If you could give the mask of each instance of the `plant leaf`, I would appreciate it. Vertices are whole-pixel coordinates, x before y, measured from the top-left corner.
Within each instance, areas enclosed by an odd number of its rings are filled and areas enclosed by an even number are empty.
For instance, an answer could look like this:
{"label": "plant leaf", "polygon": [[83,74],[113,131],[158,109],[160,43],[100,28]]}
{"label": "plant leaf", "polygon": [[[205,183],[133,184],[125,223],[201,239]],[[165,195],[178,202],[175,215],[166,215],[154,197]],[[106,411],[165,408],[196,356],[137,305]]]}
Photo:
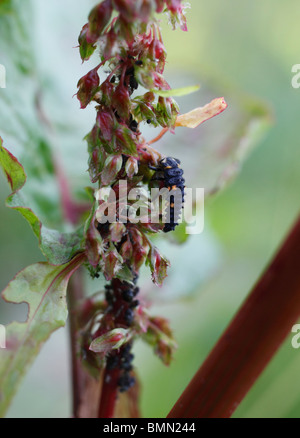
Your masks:
{"label": "plant leaf", "polygon": [[196,128],[202,123],[208,120],[224,111],[227,107],[227,103],[225,101],[223,97],[221,98],[217,98],[213,100],[209,103],[203,107],[197,108],[188,113],[178,116],[176,122],[175,126],[178,127]]}
{"label": "plant leaf", "polygon": [[[68,180],[72,176],[71,192],[73,197],[80,194],[80,202],[84,200],[82,188],[89,183],[88,175],[85,173],[87,156],[84,148],[77,148],[77,154],[72,153],[75,144],[81,141],[90,124],[88,117],[81,113],[74,116],[72,105],[72,95],[76,90],[67,90],[70,79],[65,75],[58,74],[57,65],[61,62],[56,59],[58,51],[47,51],[47,71],[39,67],[43,64],[44,51],[43,46],[48,33],[46,28],[40,20],[48,16],[47,26],[51,26],[51,20],[55,20],[56,11],[53,5],[45,12],[45,16],[40,12],[36,0],[23,1],[19,0],[1,0],[0,5],[0,44],[1,62],[6,70],[6,88],[1,90],[0,109],[0,134],[4,140],[6,146],[22,163],[28,178],[24,193],[26,192],[26,202],[43,223],[50,228],[62,227],[64,217],[61,202],[62,191],[57,176],[59,165]],[[60,44],[52,39],[53,45]],[[60,39],[59,35],[55,34],[54,38]],[[72,42],[68,43],[71,50]],[[66,89],[66,94],[60,92]]]}
{"label": "plant leaf", "polygon": [[197,85],[193,86],[189,86],[181,88],[168,90],[161,90],[151,89],[151,92],[155,93],[157,95],[163,97],[179,97],[187,95],[195,92],[199,90],[200,89],[200,85]]}
{"label": "plant leaf", "polygon": [[70,276],[78,269],[85,259],[84,254],[79,254],[67,264],[58,267],[52,266],[45,262],[32,265],[21,271],[9,284],[2,294],[3,298],[8,302],[17,304],[27,302],[29,307],[27,320],[23,323],[13,322],[6,326],[6,349],[0,350],[0,379],[1,383],[0,396],[0,418],[4,415],[21,380],[27,369],[39,352],[43,344],[55,330],[65,325],[67,317],[66,290]]}
{"label": "plant leaf", "polygon": [[0,165],[3,169],[13,192],[7,199],[7,206],[20,212],[28,222],[39,241],[39,245],[42,252],[48,261],[54,265],[60,265],[68,262],[75,254],[81,250],[81,244],[83,233],[83,227],[72,233],[61,233],[55,230],[51,230],[44,226],[34,212],[29,208],[25,202],[25,198],[20,191],[23,187],[26,181],[26,175],[22,166],[18,161],[8,150],[3,147],[3,142],[0,136]]}

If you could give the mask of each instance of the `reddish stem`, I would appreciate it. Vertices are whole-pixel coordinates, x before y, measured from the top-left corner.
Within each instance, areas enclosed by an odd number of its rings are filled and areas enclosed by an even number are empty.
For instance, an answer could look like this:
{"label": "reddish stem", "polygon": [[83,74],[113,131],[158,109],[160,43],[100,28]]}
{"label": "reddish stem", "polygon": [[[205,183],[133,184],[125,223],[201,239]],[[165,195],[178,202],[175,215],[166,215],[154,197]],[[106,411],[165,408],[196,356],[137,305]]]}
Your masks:
{"label": "reddish stem", "polygon": [[264,274],[210,354],[198,371],[169,414],[168,418],[226,418],[230,417],[290,332],[293,325],[298,319],[300,315],[300,218],[275,258]]}
{"label": "reddish stem", "polygon": [[70,336],[72,375],[73,404],[73,417],[78,418],[84,384],[84,372],[83,372],[77,350],[78,346],[78,325],[76,316],[78,311],[78,304],[84,297],[83,293],[82,274],[80,271],[73,275],[69,282],[68,295],[69,319]]}
{"label": "reddish stem", "polygon": [[114,418],[115,411],[118,394],[118,381],[120,373],[120,369],[116,369],[112,370],[105,370],[102,389],[100,403],[99,402],[98,418]]}

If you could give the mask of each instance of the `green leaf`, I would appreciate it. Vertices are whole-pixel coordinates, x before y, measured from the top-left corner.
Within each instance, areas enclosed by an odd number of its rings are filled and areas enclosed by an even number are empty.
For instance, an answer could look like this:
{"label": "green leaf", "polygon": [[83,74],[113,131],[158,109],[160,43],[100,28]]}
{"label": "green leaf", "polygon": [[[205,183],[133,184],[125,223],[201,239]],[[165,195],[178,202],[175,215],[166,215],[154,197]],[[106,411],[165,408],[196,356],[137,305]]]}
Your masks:
{"label": "green leaf", "polygon": [[17,304],[22,303],[28,303],[28,316],[25,323],[13,322],[6,326],[6,349],[0,350],[0,379],[1,383],[0,396],[0,418],[4,415],[14,395],[21,380],[27,369],[39,352],[44,343],[54,331],[65,325],[67,317],[66,292],[69,279],[84,261],[86,256],[80,254],[68,263],[59,267],[52,266],[47,263],[39,263],[29,266],[18,274],[9,284],[2,294],[3,298],[8,302]]}
{"label": "green leaf", "polygon": [[26,175],[22,166],[18,161],[8,150],[3,147],[3,142],[0,136],[0,165],[3,169],[13,192],[7,199],[7,206],[20,212],[30,225],[39,242],[40,249],[48,261],[54,265],[60,265],[69,261],[75,254],[81,250],[81,243],[83,235],[83,228],[71,233],[61,233],[55,230],[49,229],[43,225],[34,212],[28,207],[21,190],[24,186],[26,181]]}
{"label": "green leaf", "polygon": [[0,13],[1,15],[6,13],[10,13],[11,11],[11,0],[1,0],[0,3]]}
{"label": "green leaf", "polygon": [[22,166],[12,154],[4,148],[2,147],[3,141],[0,136],[0,163],[5,173],[12,190],[15,191],[21,189],[25,183],[26,177],[24,170]]}
{"label": "green leaf", "polygon": [[166,90],[161,90],[151,89],[152,92],[162,97],[174,97],[172,96],[179,97],[184,96],[195,92],[199,90],[200,89],[200,85],[196,85],[194,86],[190,86],[176,89]]}
{"label": "green leaf", "polygon": [[[82,188],[89,183],[88,175],[85,171],[87,158],[85,147],[80,148],[81,139],[90,126],[90,122],[83,112],[74,115],[71,96],[76,92],[76,88],[66,91],[70,80],[67,73],[62,75],[58,67],[62,54],[57,50],[48,52],[45,59],[44,44],[49,30],[40,20],[48,20],[49,27],[57,15],[55,6],[48,4],[42,15],[37,7],[37,0],[12,0],[0,3],[0,62],[6,69],[6,88],[1,90],[0,103],[0,134],[6,146],[21,162],[28,177],[24,193],[26,192],[26,202],[43,223],[50,228],[62,229],[64,220],[61,204],[61,192],[56,174],[58,167],[73,181],[70,185],[73,195],[82,193]],[[61,26],[58,25],[58,32],[50,38],[55,48],[60,44],[60,36]],[[2,13],[2,5],[6,5],[5,9],[10,13]],[[45,60],[48,64],[47,69],[41,68]],[[76,145],[76,154],[74,154],[74,145]],[[78,53],[78,60],[80,66],[80,57]],[[66,93],[60,91],[65,89]]]}

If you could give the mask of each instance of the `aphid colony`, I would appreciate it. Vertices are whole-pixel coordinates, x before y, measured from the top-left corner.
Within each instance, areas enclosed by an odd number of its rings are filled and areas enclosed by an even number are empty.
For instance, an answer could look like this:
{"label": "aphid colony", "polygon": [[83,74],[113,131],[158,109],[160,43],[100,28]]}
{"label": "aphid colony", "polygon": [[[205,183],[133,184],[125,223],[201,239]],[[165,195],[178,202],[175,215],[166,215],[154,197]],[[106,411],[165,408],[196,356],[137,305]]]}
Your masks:
{"label": "aphid colony", "polygon": [[[160,181],[170,194],[166,208],[165,221],[163,232],[167,232],[174,231],[178,223],[183,206],[184,198],[184,184],[183,171],[180,167],[180,160],[170,157],[164,157],[155,168],[149,165],[149,168],[156,171],[151,181]],[[105,297],[107,304],[107,313],[111,313],[117,326],[130,328],[134,324],[135,310],[139,306],[139,301],[135,298],[139,292],[139,288],[135,286],[137,278],[136,275],[133,285],[116,280],[105,286]],[[106,370],[109,378],[110,373],[117,373],[118,377],[118,385],[120,392],[124,392],[130,389],[135,383],[135,379],[132,374],[133,367],[132,363],[134,356],[131,351],[133,343],[129,342],[118,350],[111,351],[106,360]],[[135,61],[131,56],[132,64],[128,66],[124,74],[111,77],[111,82],[121,81],[123,76],[124,84],[131,95],[138,87],[138,83],[135,77],[135,66],[142,66],[142,60]],[[132,132],[138,133],[138,123],[131,114],[127,123]],[[97,228],[100,234],[107,234],[109,231],[109,223],[105,224],[98,224]],[[123,155],[123,169],[128,158]],[[116,119],[120,118],[116,110],[115,112]],[[146,121],[151,124],[151,119]]]}
{"label": "aphid colony", "polygon": [[[135,298],[139,292],[139,288],[123,282],[121,287],[114,288],[112,284],[105,286],[106,291],[105,296],[108,306],[107,310],[114,309],[114,316],[118,323],[124,326],[131,327],[134,321],[134,309],[139,305],[139,301],[135,299]],[[132,363],[134,356],[131,352],[132,344],[128,342],[126,345],[110,354],[107,359],[106,367],[107,371],[119,370],[118,384],[120,392],[124,392],[131,388],[134,385],[135,381],[134,377],[130,374],[133,368]]]}

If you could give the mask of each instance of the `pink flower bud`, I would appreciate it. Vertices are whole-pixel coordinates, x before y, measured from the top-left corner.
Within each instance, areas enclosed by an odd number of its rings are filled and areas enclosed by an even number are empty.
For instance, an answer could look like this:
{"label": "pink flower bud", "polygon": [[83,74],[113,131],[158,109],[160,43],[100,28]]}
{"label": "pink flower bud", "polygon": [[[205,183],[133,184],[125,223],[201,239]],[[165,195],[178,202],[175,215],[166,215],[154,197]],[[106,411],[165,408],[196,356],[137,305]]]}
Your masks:
{"label": "pink flower bud", "polygon": [[164,0],[155,0],[156,4],[156,11],[157,13],[161,13],[163,11],[164,7]]}
{"label": "pink flower bud", "polygon": [[167,270],[170,265],[170,263],[167,259],[163,257],[155,246],[152,246],[149,253],[148,260],[152,274],[152,279],[155,284],[159,286],[161,286],[162,285],[164,280],[167,276]]}
{"label": "pink flower bud", "polygon": [[148,241],[141,232],[136,229],[137,228],[132,228],[131,231],[131,239],[133,246],[133,255],[132,259],[133,265],[135,272],[138,272],[141,266],[143,265],[147,258],[149,251],[149,245]]}
{"label": "pink flower bud", "polygon": [[121,269],[122,265],[122,261],[123,261],[121,257],[115,248],[114,248],[109,251],[109,253],[105,255],[104,260],[104,274],[107,281],[111,281],[116,275],[119,270]]}
{"label": "pink flower bud", "polygon": [[139,169],[138,165],[138,161],[137,159],[133,157],[129,157],[126,163],[125,167],[125,171],[128,177],[131,178],[136,174],[137,174]]}
{"label": "pink flower bud", "polygon": [[125,232],[126,232],[126,228],[124,224],[119,222],[115,222],[117,223],[112,223],[109,228],[110,232],[110,237],[111,241],[117,243],[121,241]]}
{"label": "pink flower bud", "polygon": [[114,180],[120,171],[122,167],[123,159],[122,160],[122,155],[119,155],[115,156],[109,156],[106,160],[104,166],[104,168],[101,174],[101,181],[102,185],[106,186],[111,184]]}
{"label": "pink flower bud", "polygon": [[125,329],[119,328],[115,328],[117,329],[112,330],[93,340],[89,348],[92,351],[96,353],[101,353],[105,354],[113,350],[119,349],[121,347],[126,343],[127,343],[130,338],[130,331]]}
{"label": "pink flower bud", "polygon": [[165,0],[166,2],[167,8],[174,14],[180,10],[180,12],[182,7],[181,4],[181,0]]}
{"label": "pink flower bud", "polygon": [[158,60],[165,56],[165,50],[164,46],[159,40],[155,39],[154,39],[151,44],[149,48],[149,52],[150,52],[152,58]]}
{"label": "pink flower bud", "polygon": [[127,239],[123,244],[121,247],[120,252],[121,257],[122,255],[123,260],[130,260],[132,256],[133,252],[133,248],[129,238],[127,238]]}

